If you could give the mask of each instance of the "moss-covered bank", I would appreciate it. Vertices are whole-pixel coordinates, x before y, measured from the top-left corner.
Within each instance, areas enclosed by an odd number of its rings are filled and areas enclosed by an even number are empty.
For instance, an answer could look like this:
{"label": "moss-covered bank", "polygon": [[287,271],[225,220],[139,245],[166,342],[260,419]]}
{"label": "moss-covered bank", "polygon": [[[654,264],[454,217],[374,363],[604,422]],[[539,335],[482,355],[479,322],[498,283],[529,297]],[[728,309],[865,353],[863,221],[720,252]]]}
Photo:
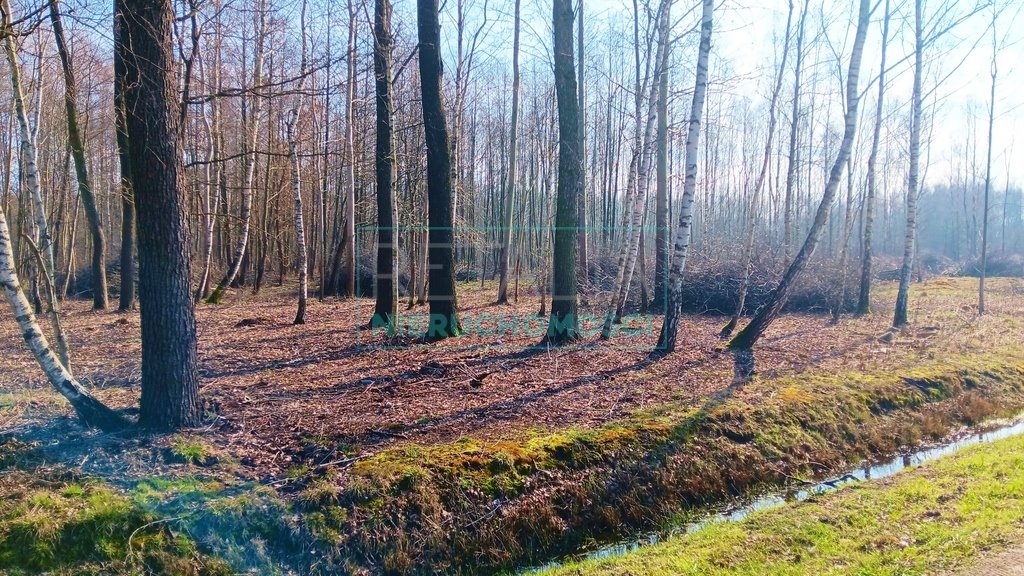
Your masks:
{"label": "moss-covered bank", "polygon": [[378,573],[486,573],[539,562],[597,540],[657,526],[693,508],[803,477],[834,471],[859,460],[895,451],[992,416],[1010,414],[1024,406],[1024,351],[1017,349],[981,356],[933,360],[900,373],[811,375],[766,380],[756,379],[700,406],[668,406],[592,430],[573,429],[503,441],[462,440],[446,446],[395,448],[358,462],[340,478],[318,478],[302,496],[315,533],[325,536],[321,552],[331,565]]}
{"label": "moss-covered bank", "polygon": [[[1024,351],[1017,347],[981,355],[935,359],[888,373],[805,374],[771,379],[757,377],[699,405],[667,405],[597,428],[525,433],[502,439],[466,439],[435,446],[404,445],[349,463],[349,467],[328,473],[297,469],[286,500],[269,488],[217,480],[148,480],[114,488],[83,479],[45,477],[31,472],[36,465],[15,448],[0,457],[0,479],[19,491],[0,505],[0,568],[17,574],[50,570],[60,573],[216,573],[228,564],[235,571],[332,574],[489,573],[541,562],[593,542],[653,528],[707,505],[792,481],[841,469],[852,463],[945,435],[959,426],[1019,411],[1024,405]],[[185,460],[207,460],[205,453],[186,442],[174,444]],[[37,515],[53,518],[49,526],[29,521]]]}
{"label": "moss-covered bank", "polygon": [[574,575],[695,576],[757,576],[768,574],[783,576],[856,575],[862,576],[917,575],[948,573],[973,565],[982,553],[992,554],[1008,544],[1024,542],[1024,436],[968,448],[962,452],[882,481],[860,484],[809,501],[755,513],[738,523],[722,523],[614,558],[573,563],[545,572],[546,576]]}

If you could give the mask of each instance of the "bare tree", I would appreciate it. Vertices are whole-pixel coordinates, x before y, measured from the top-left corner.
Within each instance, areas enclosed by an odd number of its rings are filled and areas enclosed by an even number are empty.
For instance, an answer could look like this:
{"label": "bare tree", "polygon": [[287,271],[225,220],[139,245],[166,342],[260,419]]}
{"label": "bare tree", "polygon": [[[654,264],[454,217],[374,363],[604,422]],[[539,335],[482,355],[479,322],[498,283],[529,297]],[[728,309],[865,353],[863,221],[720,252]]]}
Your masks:
{"label": "bare tree", "polygon": [[758,204],[768,171],[777,121],[777,102],[782,86],[782,82],[787,60],[791,35],[791,25],[793,9],[793,0],[788,2],[787,22],[780,63],[777,71],[769,106],[769,116],[766,142],[760,170],[751,193],[751,198],[747,208],[747,214],[741,260],[743,268],[736,307],[729,321],[720,333],[721,338],[726,339],[732,334],[742,315],[749,287],[753,257],[754,237]]}
{"label": "bare tree", "polygon": [[877,165],[883,116],[886,76],[887,50],[890,25],[890,1],[886,0],[883,17],[883,26],[881,46],[881,61],[879,74],[874,126],[871,148],[867,163],[867,187],[864,212],[862,260],[857,313],[862,315],[870,312],[870,299],[872,275],[873,241],[877,191]]}
{"label": "bare tree", "polygon": [[116,0],[115,10],[124,25],[118,40],[131,48],[126,54],[123,79],[128,139],[132,143],[131,174],[138,214],[139,296],[141,308],[142,364],[142,388],[140,424],[157,429],[172,429],[193,426],[201,422],[195,316],[192,305],[191,270],[184,197],[180,179],[183,168],[178,135],[177,78],[172,46],[173,10],[170,0]]}
{"label": "bare tree", "polygon": [[506,178],[503,221],[499,287],[497,299],[497,304],[507,304],[512,240],[512,230],[514,199],[516,188],[517,162],[517,144],[519,121],[520,74],[519,63],[520,28],[520,0],[514,0],[513,74],[511,122],[509,132],[509,161]]}
{"label": "bare tree", "polygon": [[549,323],[544,343],[558,345],[576,341],[579,337],[577,264],[578,200],[582,185],[582,160],[579,132],[580,126],[573,43],[573,10],[571,0],[553,0],[553,38],[555,88],[558,110],[558,165],[556,206],[554,228],[551,304]]}
{"label": "bare tree", "polygon": [[65,38],[58,0],[50,0],[49,10],[56,46],[61,62],[65,86],[65,104],[68,144],[74,162],[79,191],[85,210],[93,243],[91,266],[91,276],[94,309],[106,309],[108,304],[107,297],[107,282],[105,261],[106,243],[103,227],[89,174],[84,141],[79,126],[79,114],[77,104],[77,84],[71,59]]}
{"label": "bare tree", "polygon": [[698,148],[702,115],[707,91],[709,67],[708,63],[710,54],[713,26],[714,0],[703,0],[702,7],[700,35],[694,90],[688,122],[685,156],[685,177],[683,195],[681,201],[679,223],[675,236],[671,265],[669,269],[669,287],[666,310],[662,329],[656,349],[666,354],[675,350],[679,318],[682,312],[682,299],[683,275],[689,254],[692,232],[693,206],[696,187]]}
{"label": "bare tree", "polygon": [[395,206],[393,191],[395,176],[395,163],[393,135],[393,104],[391,90],[392,79],[391,64],[393,42],[391,28],[391,5],[389,0],[375,0],[374,25],[374,61],[376,108],[376,143],[375,158],[377,221],[377,247],[375,284],[376,300],[372,325],[384,326],[393,331],[397,321],[398,289],[395,266],[396,253]]}
{"label": "bare tree", "polygon": [[839,184],[855,138],[858,117],[859,93],[859,73],[870,15],[869,0],[860,0],[856,32],[847,74],[845,126],[843,138],[836,158],[832,165],[822,198],[805,242],[778,285],[773,291],[767,302],[744,329],[729,343],[730,348],[744,350],[751,349],[782,310],[794,282],[812,256],[823,233],[836,197]]}

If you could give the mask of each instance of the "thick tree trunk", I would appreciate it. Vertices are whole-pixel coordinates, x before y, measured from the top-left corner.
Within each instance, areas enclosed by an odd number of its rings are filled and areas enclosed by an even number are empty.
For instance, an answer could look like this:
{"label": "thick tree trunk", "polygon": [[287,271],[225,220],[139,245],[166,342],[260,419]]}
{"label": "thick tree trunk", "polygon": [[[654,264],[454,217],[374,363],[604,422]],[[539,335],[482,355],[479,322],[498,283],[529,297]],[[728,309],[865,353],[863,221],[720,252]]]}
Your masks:
{"label": "thick tree trunk", "polygon": [[514,17],[513,64],[512,105],[509,146],[509,162],[506,177],[503,218],[499,289],[497,299],[497,304],[507,304],[511,257],[514,198],[516,189],[517,161],[517,145],[519,118],[519,103],[520,81],[519,56],[520,30],[520,0],[515,0]]}
{"label": "thick tree trunk", "polygon": [[418,54],[422,94],[422,105],[427,153],[427,178],[429,237],[428,257],[429,265],[428,269],[430,320],[425,339],[434,340],[460,335],[462,328],[459,318],[454,277],[454,246],[453,193],[450,144],[443,103],[439,13],[438,0],[417,0]]}
{"label": "thick tree trunk", "polygon": [[862,315],[870,312],[870,298],[872,275],[873,240],[877,190],[877,164],[883,115],[886,76],[887,48],[889,34],[890,12],[890,1],[886,0],[883,18],[883,31],[881,47],[881,62],[878,80],[879,86],[876,104],[874,127],[871,148],[867,163],[867,191],[865,200],[862,248],[862,257],[857,314]]}
{"label": "thick tree trunk", "polygon": [[554,234],[551,301],[551,312],[544,342],[555,346],[579,339],[577,263],[577,232],[578,199],[582,185],[582,160],[579,132],[580,126],[573,44],[573,10],[571,0],[553,0],[553,19],[555,88],[558,108],[558,172]]}
{"label": "thick tree trunk", "polygon": [[376,106],[376,142],[375,157],[377,221],[376,292],[376,304],[371,326],[378,326],[393,330],[397,324],[398,288],[395,266],[396,255],[395,232],[394,228],[396,220],[393,191],[396,174],[392,123],[393,119],[393,107],[391,91],[392,76],[391,67],[392,47],[391,16],[392,12],[390,0],[375,0],[374,35],[374,59]]}
{"label": "thick tree trunk", "polygon": [[58,4],[58,0],[50,0],[49,12],[57,49],[61,61],[65,86],[65,103],[68,143],[74,162],[79,192],[84,205],[92,239],[92,258],[91,263],[93,302],[93,309],[106,309],[108,305],[107,282],[105,260],[106,240],[101,220],[87,167],[85,145],[79,127],[79,116],[77,106],[77,85],[71,60],[66,43]]}
{"label": "thick tree trunk", "polygon": [[202,409],[199,393],[195,316],[192,305],[190,251],[181,181],[182,159],[178,134],[177,84],[172,49],[173,7],[170,0],[115,0],[115,12],[123,23],[119,40],[131,50],[125,53],[124,85],[128,140],[132,143],[131,173],[138,214],[139,294],[141,307],[142,385],[140,424],[157,429],[174,429],[196,425],[201,421]]}
{"label": "thick tree trunk", "polygon": [[685,163],[686,167],[683,196],[681,200],[679,225],[676,231],[671,266],[669,270],[669,289],[665,316],[657,347],[659,351],[666,353],[674,351],[675,347],[682,302],[682,281],[689,253],[692,231],[693,205],[696,188],[696,177],[701,119],[707,90],[709,66],[708,65],[713,27],[714,0],[703,0],[700,35],[695,84],[688,125],[685,155]]}
{"label": "thick tree trunk", "polygon": [[845,126],[843,139],[837,157],[832,165],[822,198],[807,237],[801,249],[787,270],[780,283],[773,291],[769,300],[749,323],[729,344],[731,349],[750,350],[782,310],[794,282],[812,256],[823,233],[836,197],[839,184],[855,138],[858,117],[859,93],[859,74],[865,40],[869,23],[869,0],[860,0],[857,28],[847,73]]}

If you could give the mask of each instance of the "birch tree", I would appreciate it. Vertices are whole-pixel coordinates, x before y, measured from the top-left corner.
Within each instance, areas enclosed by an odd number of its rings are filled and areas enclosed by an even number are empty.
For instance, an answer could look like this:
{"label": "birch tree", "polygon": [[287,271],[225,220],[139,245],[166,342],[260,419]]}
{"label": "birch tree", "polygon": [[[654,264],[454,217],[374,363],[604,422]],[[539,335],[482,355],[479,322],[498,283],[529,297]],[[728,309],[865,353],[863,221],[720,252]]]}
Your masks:
{"label": "birch tree", "polygon": [[794,3],[789,0],[785,34],[780,62],[777,70],[769,105],[769,113],[766,142],[759,172],[752,190],[745,223],[744,240],[741,257],[742,272],[736,307],[729,321],[719,334],[724,339],[729,337],[737,325],[745,307],[753,259],[754,237],[758,205],[769,167],[777,121],[777,103],[781,90],[789,49],[791,34],[791,25]]}
{"label": "birch tree", "polygon": [[846,87],[846,110],[844,120],[844,135],[837,155],[832,165],[822,198],[803,246],[770,296],[767,302],[744,329],[729,343],[731,349],[750,350],[782,310],[795,281],[811,258],[825,229],[856,134],[859,100],[859,73],[870,15],[869,0],[861,0],[858,12],[856,31],[848,68]]}
{"label": "birch tree", "polygon": [[877,167],[885,97],[887,53],[890,24],[890,1],[886,0],[882,22],[881,61],[879,72],[874,125],[871,146],[867,162],[866,184],[867,188],[865,201],[862,248],[862,258],[857,313],[861,315],[870,313],[870,303],[874,233],[877,190],[878,186]]}
{"label": "birch tree", "polygon": [[[253,198],[253,186],[256,164],[256,147],[260,130],[263,97],[259,94],[243,94],[243,121],[245,125],[242,155],[242,168],[243,180],[240,192],[241,196],[240,219],[241,228],[237,244],[226,272],[207,300],[210,304],[220,303],[226,289],[233,283],[238,275],[247,252],[251,227]],[[266,55],[267,19],[267,0],[258,0],[256,11],[257,23],[254,40],[255,44],[251,90],[258,90],[263,80],[263,68]]]}
{"label": "birch tree", "polygon": [[683,276],[689,253],[692,233],[693,207],[696,185],[698,149],[702,114],[707,91],[709,67],[708,63],[711,47],[713,24],[714,0],[703,0],[702,5],[700,33],[694,90],[688,122],[685,155],[685,176],[683,194],[681,201],[679,223],[676,231],[671,265],[669,269],[669,288],[663,325],[656,349],[666,354],[675,350],[679,319],[682,313],[682,298]]}
{"label": "birch tree", "polygon": [[[27,106],[22,85],[19,59],[15,39],[17,34],[12,23],[12,13],[9,0],[0,0],[0,15],[4,47],[8,63],[15,112],[20,140],[19,149],[22,169],[24,170],[23,181],[33,204],[42,272],[50,283],[56,282],[53,238],[47,216],[48,212],[45,204],[39,175],[37,151],[35,137],[29,122]],[[58,355],[66,371],[71,372],[70,356],[66,336],[60,320],[60,309],[58,300],[54,297],[55,290],[46,291],[51,322]]]}
{"label": "birch tree", "polygon": [[301,189],[301,169],[298,152],[299,145],[297,132],[302,106],[302,94],[306,78],[307,56],[306,33],[306,17],[307,1],[303,0],[300,14],[301,44],[302,43],[299,77],[296,87],[294,100],[286,124],[286,135],[288,143],[288,153],[291,170],[291,186],[293,195],[298,274],[299,280],[297,312],[292,324],[304,324],[308,293],[308,261]]}

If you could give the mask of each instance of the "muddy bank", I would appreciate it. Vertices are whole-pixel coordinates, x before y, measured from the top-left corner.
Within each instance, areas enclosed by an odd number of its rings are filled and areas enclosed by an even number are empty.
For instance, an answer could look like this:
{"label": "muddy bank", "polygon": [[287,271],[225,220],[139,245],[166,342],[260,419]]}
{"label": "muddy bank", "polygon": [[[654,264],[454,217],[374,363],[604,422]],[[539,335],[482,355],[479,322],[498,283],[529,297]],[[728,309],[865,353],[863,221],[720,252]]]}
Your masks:
{"label": "muddy bank", "polygon": [[330,565],[374,573],[491,573],[528,565],[602,541],[653,528],[688,510],[803,479],[826,476],[864,459],[888,455],[928,439],[940,438],[962,424],[976,424],[989,417],[1009,415],[1024,407],[1024,360],[1019,349],[982,356],[947,358],[893,373],[816,375],[753,381],[732,387],[701,406],[667,406],[595,429],[565,431],[502,441],[461,440],[448,445],[398,447],[355,463],[339,475],[319,478],[308,485],[299,499],[320,525],[313,529],[334,535],[334,544],[322,543],[319,553]]}

